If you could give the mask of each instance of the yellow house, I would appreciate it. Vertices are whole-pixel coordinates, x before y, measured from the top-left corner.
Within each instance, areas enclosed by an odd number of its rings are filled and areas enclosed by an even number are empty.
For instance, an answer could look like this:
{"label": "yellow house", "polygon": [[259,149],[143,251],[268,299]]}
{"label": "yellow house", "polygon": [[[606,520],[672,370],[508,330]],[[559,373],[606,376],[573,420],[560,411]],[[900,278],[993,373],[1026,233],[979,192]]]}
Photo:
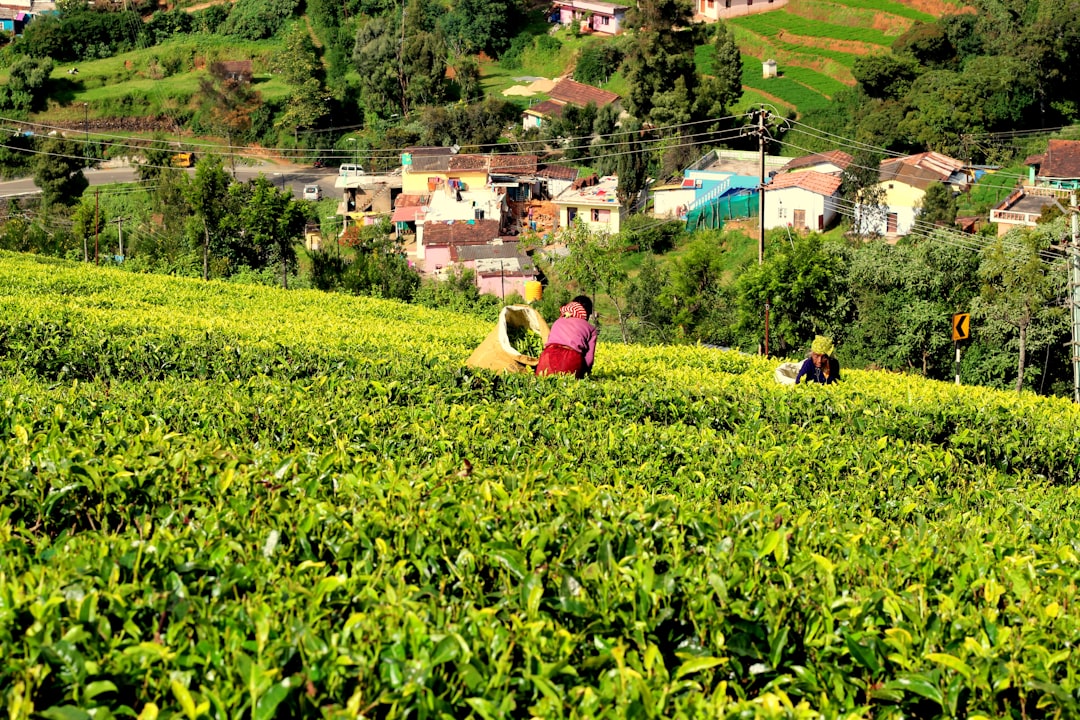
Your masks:
{"label": "yellow house", "polygon": [[590,231],[617,234],[627,213],[617,198],[618,177],[614,176],[598,177],[595,175],[580,179],[552,200],[559,207],[559,227],[568,227],[579,219]]}
{"label": "yellow house", "polygon": [[402,153],[402,193],[409,195],[431,194],[441,192],[454,196],[461,192],[481,190],[486,187],[492,174],[520,177],[532,177],[536,175],[538,164],[537,155],[502,155],[452,154],[449,148],[415,148]]}
{"label": "yellow house", "polygon": [[856,208],[856,217],[860,232],[873,233],[894,237],[908,234],[915,228],[922,200],[931,184],[942,183],[952,188],[956,192],[965,189],[968,181],[963,162],[938,153],[929,152],[898,158],[889,158],[881,162],[878,187],[883,191],[883,201],[879,210],[860,203]]}
{"label": "yellow house", "polygon": [[480,155],[463,155],[443,154],[441,155],[414,155],[410,157],[403,157],[402,174],[402,193],[407,194],[431,194],[437,192],[452,194],[456,191],[479,189],[486,186],[488,179],[488,157]]}

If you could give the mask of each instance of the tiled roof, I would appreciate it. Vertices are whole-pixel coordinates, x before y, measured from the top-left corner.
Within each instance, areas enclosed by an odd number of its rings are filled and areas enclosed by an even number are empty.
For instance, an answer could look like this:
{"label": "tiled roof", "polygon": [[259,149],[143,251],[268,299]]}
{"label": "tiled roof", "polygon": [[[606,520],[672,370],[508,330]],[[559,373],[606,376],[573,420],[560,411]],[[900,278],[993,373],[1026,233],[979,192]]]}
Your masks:
{"label": "tiled roof", "polygon": [[415,173],[434,172],[492,171],[507,174],[530,175],[535,173],[538,158],[534,155],[495,155],[459,154],[457,155],[424,155],[413,157],[409,172]]}
{"label": "tiled roof", "polygon": [[430,200],[430,195],[418,194],[400,194],[395,198],[394,207],[415,207],[428,205]]}
{"label": "tiled roof", "polygon": [[964,168],[962,162],[939,153],[927,152],[914,155],[883,160],[880,166],[880,182],[895,180],[925,190],[931,185],[938,182],[947,183],[954,173]]}
{"label": "tiled roof", "polygon": [[798,169],[824,164],[832,164],[842,169],[846,169],[853,160],[853,157],[849,154],[840,150],[832,150],[830,151],[808,155],[793,159],[781,168],[781,172],[787,172]]}
{"label": "tiled roof", "polygon": [[1080,179],[1080,141],[1062,140],[1049,140],[1048,149],[1038,173],[1038,177],[1061,179]]}
{"label": "tiled roof", "polygon": [[591,102],[599,108],[613,103],[620,99],[618,94],[575,81],[568,78],[561,78],[550,90],[549,95],[552,100],[565,104],[572,104],[584,107]]}
{"label": "tiled roof", "polygon": [[814,171],[803,171],[805,172],[777,174],[766,187],[766,191],[771,191],[795,187],[826,196],[830,196],[836,193],[842,182],[838,176]]}
{"label": "tiled roof", "polygon": [[411,146],[403,149],[402,152],[411,154],[415,157],[422,156],[436,156],[449,155],[453,154],[452,148],[443,146]]}
{"label": "tiled roof", "polygon": [[423,242],[425,246],[486,243],[500,236],[500,221],[486,219],[463,221],[424,223],[423,228]]}
{"label": "tiled roof", "polygon": [[477,262],[477,266],[484,260],[495,260],[495,262],[488,263],[496,272],[500,272],[499,261],[503,261],[501,269],[506,272],[532,271],[532,260],[519,249],[519,243],[509,243],[474,245],[450,245],[450,259],[456,262]]}
{"label": "tiled roof", "polygon": [[544,117],[561,117],[564,107],[564,105],[551,100],[545,100],[537,104],[526,109],[523,113]]}
{"label": "tiled roof", "polygon": [[481,155],[461,154],[449,156],[448,171],[485,170],[488,168],[489,158]]}
{"label": "tiled roof", "polygon": [[489,169],[493,173],[502,173],[514,175],[535,175],[537,170],[538,158],[536,155],[491,155]]}
{"label": "tiled roof", "polygon": [[576,179],[578,175],[578,168],[555,164],[545,164],[538,167],[536,174],[539,177],[572,181]]}

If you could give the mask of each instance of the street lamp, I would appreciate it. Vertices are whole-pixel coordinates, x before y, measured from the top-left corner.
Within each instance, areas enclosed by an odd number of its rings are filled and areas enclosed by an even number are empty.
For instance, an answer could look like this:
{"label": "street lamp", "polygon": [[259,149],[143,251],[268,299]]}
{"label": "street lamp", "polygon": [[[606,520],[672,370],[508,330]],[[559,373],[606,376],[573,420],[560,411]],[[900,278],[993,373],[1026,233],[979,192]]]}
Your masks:
{"label": "street lamp", "polygon": [[356,165],[357,163],[357,147],[356,138],[352,137],[348,137],[350,138],[346,138],[346,141],[352,143],[353,149],[353,164]]}

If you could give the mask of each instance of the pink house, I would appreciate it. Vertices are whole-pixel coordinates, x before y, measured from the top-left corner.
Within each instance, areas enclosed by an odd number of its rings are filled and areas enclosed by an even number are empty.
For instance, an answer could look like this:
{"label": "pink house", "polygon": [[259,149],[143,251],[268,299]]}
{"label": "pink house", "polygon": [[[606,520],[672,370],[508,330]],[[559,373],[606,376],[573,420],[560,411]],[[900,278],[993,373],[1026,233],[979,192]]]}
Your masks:
{"label": "pink house", "polygon": [[514,293],[525,297],[525,283],[536,280],[537,274],[536,268],[529,257],[520,251],[518,243],[498,240],[482,245],[459,245],[451,247],[451,259],[456,264],[473,269],[476,274],[478,288],[481,293],[491,294],[504,298]]}
{"label": "pink house", "polygon": [[564,26],[577,25],[583,31],[611,35],[620,34],[627,7],[599,0],[556,0],[553,4],[552,21]]}
{"label": "pink house", "polygon": [[501,227],[498,219],[455,220],[445,221],[424,221],[421,217],[417,217],[417,262],[423,273],[434,274],[448,267],[452,262],[452,246],[484,245],[500,238]]}

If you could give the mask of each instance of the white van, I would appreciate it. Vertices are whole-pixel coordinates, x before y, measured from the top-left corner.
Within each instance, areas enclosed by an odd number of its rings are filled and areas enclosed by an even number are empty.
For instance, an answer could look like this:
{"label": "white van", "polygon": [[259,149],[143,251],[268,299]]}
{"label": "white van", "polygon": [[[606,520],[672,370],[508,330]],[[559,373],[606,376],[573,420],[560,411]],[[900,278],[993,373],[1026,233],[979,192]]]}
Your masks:
{"label": "white van", "polygon": [[339,176],[349,177],[350,176],[361,176],[365,174],[364,168],[357,164],[342,164],[339,168]]}

